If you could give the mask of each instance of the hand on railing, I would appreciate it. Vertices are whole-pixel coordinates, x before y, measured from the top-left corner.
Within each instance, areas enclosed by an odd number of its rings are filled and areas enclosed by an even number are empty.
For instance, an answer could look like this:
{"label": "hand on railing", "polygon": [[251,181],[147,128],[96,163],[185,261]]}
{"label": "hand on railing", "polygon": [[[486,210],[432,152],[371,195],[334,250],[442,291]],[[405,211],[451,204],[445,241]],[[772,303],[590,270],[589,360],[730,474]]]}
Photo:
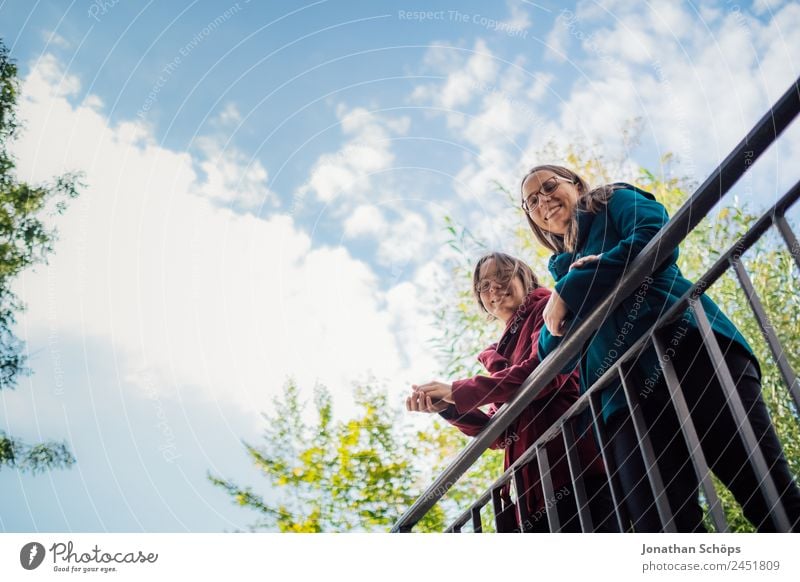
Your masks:
{"label": "hand on railing", "polygon": [[448,406],[454,402],[452,394],[452,385],[441,382],[434,381],[421,385],[412,385],[412,395],[407,398],[406,403],[407,410],[420,412],[435,413],[441,412],[448,408]]}
{"label": "hand on railing", "polygon": [[568,310],[567,304],[563,301],[557,292],[553,290],[542,314],[543,315],[544,323],[551,335],[556,336],[562,336]]}

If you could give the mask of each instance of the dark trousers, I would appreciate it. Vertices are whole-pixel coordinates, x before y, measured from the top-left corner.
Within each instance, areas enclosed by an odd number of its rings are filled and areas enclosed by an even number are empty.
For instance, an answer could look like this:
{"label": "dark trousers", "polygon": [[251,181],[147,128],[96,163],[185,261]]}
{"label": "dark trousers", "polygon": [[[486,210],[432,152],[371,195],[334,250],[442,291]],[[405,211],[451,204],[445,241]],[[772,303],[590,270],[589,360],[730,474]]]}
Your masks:
{"label": "dark trousers", "polygon": [[[606,533],[619,531],[617,526],[613,503],[605,477],[584,477],[584,484],[594,531]],[[578,533],[582,532],[575,496],[570,486],[566,486],[555,492],[555,497],[550,503],[551,509],[557,512],[560,524],[560,531],[564,533]],[[546,511],[542,510],[528,517],[523,524],[523,533],[545,533],[550,532]]]}
{"label": "dark trousers", "polygon": [[[749,463],[747,453],[725,399],[724,393],[714,373],[714,367],[697,337],[685,342],[673,362],[707,462],[711,469],[733,494],[743,509],[744,516],[761,532],[771,532],[777,529],[769,515],[770,509],[759,489],[759,481]],[[649,433],[676,526],[679,532],[706,531],[703,522],[703,513],[698,501],[698,481],[663,377],[650,392],[643,391],[639,396],[643,414],[650,429]],[[736,343],[723,346],[726,361],[772,478],[794,531],[800,531],[800,491],[791,473],[761,394],[760,378],[750,356]],[[621,411],[607,420],[606,429],[626,509],[634,530],[638,532],[656,532],[661,530],[661,524],[643,462],[634,428],[627,411]]]}

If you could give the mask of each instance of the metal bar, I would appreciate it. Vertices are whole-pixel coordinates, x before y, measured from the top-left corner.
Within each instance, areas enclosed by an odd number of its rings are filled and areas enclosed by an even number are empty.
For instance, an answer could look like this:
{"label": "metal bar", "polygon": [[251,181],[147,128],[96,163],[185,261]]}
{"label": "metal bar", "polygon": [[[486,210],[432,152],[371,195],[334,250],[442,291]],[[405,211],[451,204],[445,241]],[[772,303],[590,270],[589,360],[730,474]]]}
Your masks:
{"label": "metal bar", "polygon": [[[491,500],[491,496],[490,492],[492,487],[490,487],[471,505],[481,507],[486,504]],[[471,507],[470,507],[457,517],[453,524],[455,525],[460,523],[462,526],[471,520]],[[506,481],[502,478],[500,478],[492,486],[500,486]]]}
{"label": "metal bar", "polygon": [[566,453],[570,475],[582,532],[593,532],[594,528],[592,520],[589,502],[584,483],[583,472],[576,446],[576,439],[571,419],[565,419],[562,424],[562,432]]}
{"label": "metal bar", "polygon": [[748,460],[757,475],[763,475],[759,487],[771,512],[777,530],[786,532],[790,531],[790,524],[771,475],[767,467],[764,457],[745,411],[720,347],[708,320],[706,313],[699,300],[691,300],[690,304],[694,309],[695,318],[702,335],[704,345],[711,359],[715,364],[715,372],[725,393],[727,405],[733,416],[748,455]]}
{"label": "metal bar", "polygon": [[797,239],[784,216],[782,214],[775,217],[775,223],[783,238],[786,243],[798,269],[800,272],[800,244]]}
{"label": "metal bar", "polygon": [[517,516],[520,532],[525,531],[525,525],[530,516],[528,510],[526,501],[527,497],[525,491],[524,480],[522,474],[522,468],[515,468],[512,472],[516,493],[517,503],[516,501],[517,512]]}
{"label": "metal bar", "polygon": [[500,527],[500,517],[504,510],[503,503],[500,493],[500,488],[493,488],[491,491],[495,525],[495,531],[499,533],[501,528]]}
{"label": "metal bar", "polygon": [[672,533],[677,532],[672,511],[661,474],[649,435],[650,430],[644,417],[638,395],[628,382],[628,377],[631,373],[632,367],[627,365],[619,368],[619,375],[638,442],[638,448],[642,456],[660,520],[663,532]]}
{"label": "metal bar", "polygon": [[480,511],[482,506],[473,506],[470,511],[472,520],[473,529],[474,533],[482,533],[482,524]]}
{"label": "metal bar", "polygon": [[800,413],[800,383],[791,365],[786,358],[785,351],[773,327],[769,322],[769,318],[748,274],[746,269],[741,260],[732,260],[731,263],[746,295],[748,301],[775,360],[792,397],[796,410]]}
{"label": "metal bar", "polygon": [[468,511],[463,514],[444,530],[447,533],[462,533],[462,528],[470,518],[470,512]]}
{"label": "metal bar", "polygon": [[607,451],[608,436],[606,432],[604,423],[602,419],[602,407],[600,401],[600,397],[598,392],[594,392],[590,396],[589,400],[592,414],[592,422],[597,434],[598,442],[608,478],[609,488],[614,506],[620,532],[626,532],[630,528],[625,525],[630,522],[623,503],[624,498],[618,480],[616,463],[613,462],[611,453]]}
{"label": "metal bar", "polygon": [[717,532],[728,532],[728,526],[722,506],[710,475],[710,471],[693,422],[678,378],[672,360],[674,353],[674,348],[667,348],[662,336],[663,331],[659,330],[651,336],[654,347],[658,356],[668,389],[695,472],[709,506],[709,512]]}
{"label": "metal bar", "polygon": [[547,451],[544,445],[537,447],[536,452],[545,507],[549,528],[551,533],[560,532],[561,526],[555,501],[555,493],[553,488],[549,462]]}

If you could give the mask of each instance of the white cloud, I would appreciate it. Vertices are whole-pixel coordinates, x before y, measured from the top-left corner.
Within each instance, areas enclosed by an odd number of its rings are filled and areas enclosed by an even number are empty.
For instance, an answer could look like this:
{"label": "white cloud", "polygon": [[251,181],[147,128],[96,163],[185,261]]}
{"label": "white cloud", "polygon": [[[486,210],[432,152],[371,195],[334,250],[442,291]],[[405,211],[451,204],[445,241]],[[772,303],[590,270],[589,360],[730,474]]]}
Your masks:
{"label": "white cloud", "polygon": [[378,207],[371,205],[359,205],[345,221],[344,226],[345,236],[349,238],[361,237],[367,235],[378,236],[386,231],[387,225],[382,213]]}
{"label": "white cloud", "polygon": [[[225,198],[233,175],[226,166],[204,181],[194,172],[198,162],[189,153],[170,150],[155,143],[148,127],[136,121],[109,127],[107,118],[91,107],[73,106],[65,99],[57,60],[46,56],[25,80],[19,114],[27,128],[15,149],[20,177],[34,181],[48,178],[67,170],[82,169],[88,184],[63,217],[56,220],[61,235],[49,264],[23,274],[15,287],[30,307],[20,318],[20,330],[51,330],[57,341],[58,335],[100,338],[113,346],[121,378],[154,384],[160,392],[232,402],[257,417],[281,387],[287,375],[292,375],[306,388],[319,379],[340,395],[350,393],[350,382],[371,372],[396,384],[419,375],[429,375],[430,358],[409,362],[392,329],[411,307],[391,291],[386,295],[368,265],[351,257],[345,248],[314,248],[308,236],[287,216],[277,214],[265,219],[219,207],[211,201]],[[362,135],[373,126],[367,124],[354,130]],[[354,118],[345,120],[349,127],[360,125]],[[92,353],[87,353],[87,366],[90,370]]]}
{"label": "white cloud", "polygon": [[81,84],[77,76],[68,74],[61,66],[57,58],[50,53],[46,53],[37,60],[26,80],[26,93],[41,95],[52,95],[63,97],[77,94],[80,90]]}
{"label": "white cloud", "polygon": [[[800,23],[800,6],[785,6],[766,24],[735,6],[714,15],[714,24],[701,21],[690,8],[672,3],[659,3],[650,7],[619,2],[611,5],[615,19],[595,13],[590,3],[582,3],[576,27],[592,40],[582,43],[585,55],[575,60],[583,65],[579,73],[587,76],[575,82],[562,104],[560,125],[564,130],[583,136],[588,144],[601,140],[607,145],[619,144],[621,127],[634,117],[642,117],[647,146],[657,154],[677,152],[684,172],[701,181],[727,154],[797,76],[798,65],[790,59],[800,48],[800,35],[795,31]],[[784,141],[782,147],[794,148],[792,138]]]}
{"label": "white cloud", "polygon": [[433,47],[425,58],[425,65],[436,70],[449,72],[447,78],[443,85],[431,84],[417,86],[412,95],[412,100],[430,104],[447,109],[463,107],[472,101],[476,96],[480,95],[479,87],[495,83],[498,69],[494,54],[489,49],[485,41],[478,38],[472,50],[466,52],[466,58],[460,56],[461,52],[449,47]]}
{"label": "white cloud", "polygon": [[219,123],[224,125],[239,124],[243,120],[236,104],[231,102],[226,105],[217,118]]}
{"label": "white cloud", "polygon": [[527,30],[532,24],[529,13],[520,3],[510,0],[506,3],[510,11],[510,15],[504,23],[506,30]]}
{"label": "white cloud", "polygon": [[382,264],[391,265],[404,265],[420,257],[427,241],[430,241],[430,235],[427,231],[427,223],[421,215],[408,211],[404,211],[401,220],[392,222],[388,226],[384,235],[380,237],[380,243],[378,249],[378,259]]}
{"label": "white cloud", "polygon": [[47,30],[43,30],[41,34],[42,39],[49,45],[52,45],[56,47],[66,49],[72,46],[70,42],[58,33],[54,31]]}
{"label": "white cloud", "polygon": [[96,95],[91,94],[87,95],[82,104],[85,107],[96,110],[101,110],[104,106],[104,102],[100,97]]}
{"label": "white cloud", "polygon": [[[800,6],[773,4],[773,15],[765,22],[737,5],[698,12],[689,6],[668,2],[641,4],[612,0],[601,5],[590,1],[580,2],[573,11],[554,14],[550,42],[571,52],[554,75],[520,59],[512,65],[499,64],[493,82],[481,87],[458,113],[443,114],[456,140],[473,145],[477,154],[465,161],[455,180],[454,190],[471,199],[484,200],[494,178],[514,187],[519,172],[540,160],[534,159],[550,141],[560,147],[573,141],[597,147],[596,152],[608,159],[630,154],[623,131],[638,119],[642,122],[640,163],[655,165],[665,152],[676,153],[680,162],[679,173],[700,181],[713,169],[798,76],[800,47]],[[439,46],[425,59],[423,68],[447,75],[444,81],[419,87],[412,95],[438,107],[450,87],[464,79],[465,62],[458,49]],[[772,154],[786,160],[800,150],[800,131],[791,129]]]}
{"label": "white cloud", "polygon": [[206,175],[206,180],[198,185],[197,193],[222,204],[234,203],[250,210],[257,210],[267,205],[278,206],[278,196],[267,187],[268,173],[259,160],[251,158],[220,138],[207,136],[196,139],[196,145],[205,157],[199,166]]}
{"label": "white cloud", "polygon": [[[470,98],[459,105],[461,109],[445,112],[447,124],[459,140],[470,145],[472,154],[453,178],[453,189],[462,199],[487,204],[490,211],[500,209],[492,201],[495,197],[486,195],[494,191],[496,181],[505,182],[517,172],[521,155],[528,142],[527,135],[536,134],[541,140],[553,134],[552,123],[544,117],[540,102],[544,98],[553,79],[552,74],[531,70],[523,57],[518,57],[511,63],[503,63],[491,52],[483,40],[477,40],[476,53],[465,57],[462,50],[449,49],[461,58],[439,56],[447,47],[437,47],[430,50],[424,61],[426,69],[446,77],[442,83],[419,86],[412,94],[412,98],[421,103],[442,108],[448,107],[448,92],[461,85],[469,88],[457,91]],[[469,72],[481,71],[480,75]]]}
{"label": "white cloud", "polygon": [[408,130],[409,118],[397,119],[379,115],[360,107],[349,109],[340,103],[337,112],[342,131],[348,138],[342,147],[334,153],[326,153],[319,157],[312,167],[310,178],[299,189],[295,197],[302,199],[311,191],[320,201],[328,203],[340,198],[349,199],[363,198],[369,192],[371,184],[370,174],[390,167],[394,160],[391,144],[392,136],[404,134]]}
{"label": "white cloud", "polygon": [[571,11],[563,10],[555,20],[550,29],[545,40],[545,57],[560,63],[566,62],[571,41],[570,28],[570,22],[574,15]]}
{"label": "white cloud", "polygon": [[754,0],[753,7],[756,13],[761,15],[768,12],[772,13],[776,11],[784,5],[784,0]]}

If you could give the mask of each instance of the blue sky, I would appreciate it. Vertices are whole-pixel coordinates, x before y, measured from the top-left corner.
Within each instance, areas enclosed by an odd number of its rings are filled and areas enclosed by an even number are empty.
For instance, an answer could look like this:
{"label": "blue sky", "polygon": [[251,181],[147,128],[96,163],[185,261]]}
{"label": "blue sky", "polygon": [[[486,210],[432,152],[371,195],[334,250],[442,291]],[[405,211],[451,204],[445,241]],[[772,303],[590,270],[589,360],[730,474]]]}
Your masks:
{"label": "blue sky", "polygon": [[[21,68],[23,133],[15,147],[20,176],[37,182],[67,170],[83,170],[87,187],[55,225],[62,235],[50,264],[25,273],[16,288],[29,305],[17,332],[26,341],[34,374],[1,395],[0,426],[27,439],[66,438],[79,459],[75,469],[35,477],[0,471],[0,531],[217,531],[244,528],[253,518],[204,481],[207,470],[257,486],[263,482],[245,458],[240,440],[258,441],[262,418],[288,375],[294,376],[308,395],[317,380],[332,388],[340,415],[349,413],[351,383],[375,375],[400,400],[411,382],[436,378],[438,363],[425,344],[434,333],[430,307],[452,257],[442,227],[445,215],[470,229],[490,247],[506,248],[521,218],[491,186],[494,179],[513,189],[528,166],[557,159],[568,144],[583,144],[589,155],[625,159],[616,170],[620,179],[633,179],[640,164],[661,173],[660,156],[676,153],[675,172],[700,182],[799,74],[800,6],[789,2],[460,2],[457,9],[443,2],[142,2],[0,3],[0,34]],[[798,179],[799,131],[793,127],[732,193],[756,207],[767,205]],[[639,129],[639,143],[630,148],[621,136],[633,122]]]}

